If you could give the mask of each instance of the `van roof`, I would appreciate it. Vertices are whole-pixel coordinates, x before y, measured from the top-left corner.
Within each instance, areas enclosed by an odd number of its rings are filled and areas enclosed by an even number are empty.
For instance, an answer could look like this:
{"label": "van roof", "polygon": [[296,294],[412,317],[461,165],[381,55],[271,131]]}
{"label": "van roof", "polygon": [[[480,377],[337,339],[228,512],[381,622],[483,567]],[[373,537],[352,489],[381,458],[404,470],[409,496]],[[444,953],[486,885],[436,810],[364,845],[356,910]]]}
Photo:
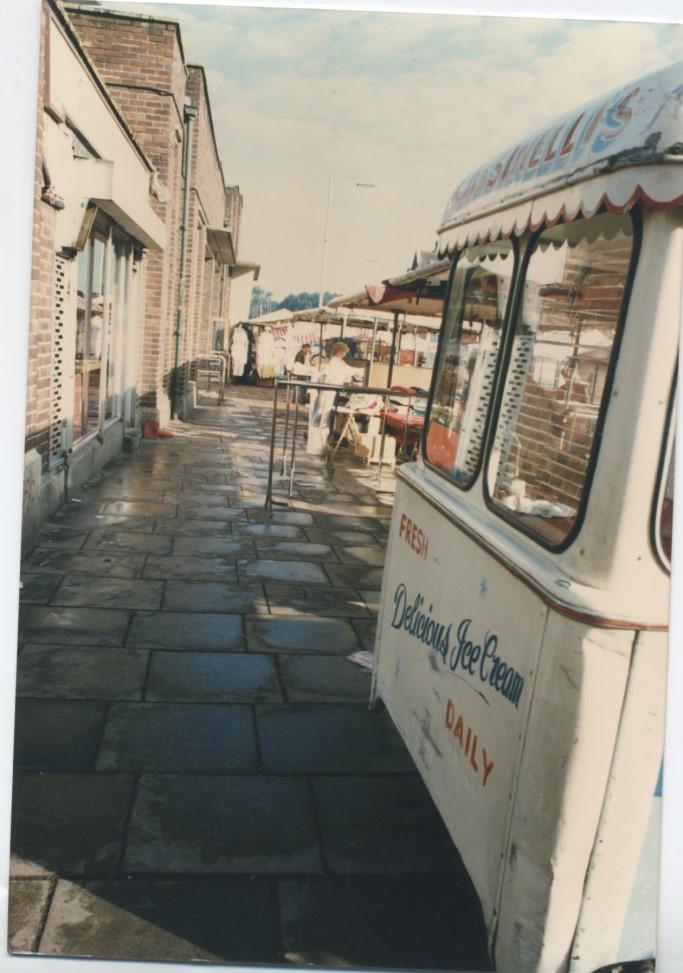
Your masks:
{"label": "van roof", "polygon": [[672,165],[652,169],[653,163],[683,163],[683,60],[621,87],[569,113],[492,159],[461,182],[450,198],[441,223],[439,253],[444,254],[452,248],[522,231],[547,219],[553,221],[590,215],[605,203],[613,210],[624,211],[641,199],[653,206],[673,206],[683,202],[683,168]]}

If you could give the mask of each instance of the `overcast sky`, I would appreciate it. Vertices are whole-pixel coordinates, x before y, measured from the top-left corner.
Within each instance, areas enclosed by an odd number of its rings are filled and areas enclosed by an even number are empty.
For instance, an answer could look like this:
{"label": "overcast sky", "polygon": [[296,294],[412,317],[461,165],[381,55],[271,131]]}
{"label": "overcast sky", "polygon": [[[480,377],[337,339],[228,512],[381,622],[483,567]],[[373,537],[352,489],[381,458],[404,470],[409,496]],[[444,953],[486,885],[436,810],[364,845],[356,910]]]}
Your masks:
{"label": "overcast sky", "polygon": [[[280,298],[290,291],[318,291],[329,176],[334,178],[324,287],[344,294],[408,268],[416,249],[430,249],[449,194],[468,172],[553,117],[632,78],[683,58],[683,26],[427,14],[389,13],[114,2],[106,5],[179,20],[187,62],[205,66],[216,133],[226,181],[240,185],[245,201],[240,256],[262,264],[261,284]],[[374,184],[374,188],[356,187],[357,182]]]}

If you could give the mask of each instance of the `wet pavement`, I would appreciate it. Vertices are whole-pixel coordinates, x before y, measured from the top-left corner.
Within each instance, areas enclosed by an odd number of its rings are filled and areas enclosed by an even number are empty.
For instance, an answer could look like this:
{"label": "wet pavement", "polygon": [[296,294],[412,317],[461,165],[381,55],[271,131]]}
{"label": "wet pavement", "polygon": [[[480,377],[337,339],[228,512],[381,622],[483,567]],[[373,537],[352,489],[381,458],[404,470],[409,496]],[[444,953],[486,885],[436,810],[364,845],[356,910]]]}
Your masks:
{"label": "wet pavement", "polygon": [[11,947],[16,951],[63,955],[270,964],[488,970],[480,905],[457,853],[387,713],[368,709],[370,674],[346,659],[355,650],[371,650],[391,504],[392,474],[377,490],[374,473],[345,460],[330,481],[320,460],[300,454],[292,507],[264,514],[271,409],[269,392],[234,388],[223,405],[201,405],[190,423],[173,423],[176,438],[143,443],[137,453],[113,463],[50,520],[24,564],[21,598],[10,917]]}

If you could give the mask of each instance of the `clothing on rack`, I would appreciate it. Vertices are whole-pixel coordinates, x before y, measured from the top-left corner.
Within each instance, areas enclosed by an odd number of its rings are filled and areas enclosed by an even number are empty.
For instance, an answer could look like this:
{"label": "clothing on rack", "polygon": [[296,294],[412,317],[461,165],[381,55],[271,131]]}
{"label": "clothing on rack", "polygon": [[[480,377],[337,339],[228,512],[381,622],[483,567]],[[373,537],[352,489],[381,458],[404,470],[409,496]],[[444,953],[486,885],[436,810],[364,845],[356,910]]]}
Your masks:
{"label": "clothing on rack", "polygon": [[257,336],[255,342],[256,366],[258,374],[261,379],[268,379],[273,377],[275,373],[275,358],[274,341],[272,333],[268,328],[264,328]]}
{"label": "clothing on rack", "polygon": [[240,323],[233,330],[231,340],[230,353],[232,365],[232,375],[236,377],[241,377],[244,373],[245,367],[247,363],[249,351],[249,341],[247,333]]}

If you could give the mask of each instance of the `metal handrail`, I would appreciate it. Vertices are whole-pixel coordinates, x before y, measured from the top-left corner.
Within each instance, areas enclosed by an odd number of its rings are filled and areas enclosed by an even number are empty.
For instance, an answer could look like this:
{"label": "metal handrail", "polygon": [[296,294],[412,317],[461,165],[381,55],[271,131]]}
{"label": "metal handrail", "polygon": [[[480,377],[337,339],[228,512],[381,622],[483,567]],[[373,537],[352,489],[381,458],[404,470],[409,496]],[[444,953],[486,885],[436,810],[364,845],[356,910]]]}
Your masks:
{"label": "metal handrail", "polygon": [[[386,432],[386,411],[389,398],[405,398],[409,400],[409,407],[412,399],[426,399],[428,393],[416,390],[408,392],[398,391],[385,387],[354,385],[341,385],[303,380],[275,378],[274,383],[273,407],[267,488],[264,509],[271,515],[274,502],[273,495],[273,483],[278,412],[278,391],[282,387],[287,389],[287,398],[280,479],[289,478],[288,496],[291,500],[294,483],[294,475],[296,456],[296,437],[299,420],[299,389],[331,391],[335,391],[334,409],[336,414],[337,402],[339,393],[380,395],[384,400],[384,409],[382,418],[381,439],[376,482],[381,483],[383,461]],[[287,473],[287,455],[289,420],[292,401],[290,393],[294,389],[295,414],[289,465],[289,473]]]}

